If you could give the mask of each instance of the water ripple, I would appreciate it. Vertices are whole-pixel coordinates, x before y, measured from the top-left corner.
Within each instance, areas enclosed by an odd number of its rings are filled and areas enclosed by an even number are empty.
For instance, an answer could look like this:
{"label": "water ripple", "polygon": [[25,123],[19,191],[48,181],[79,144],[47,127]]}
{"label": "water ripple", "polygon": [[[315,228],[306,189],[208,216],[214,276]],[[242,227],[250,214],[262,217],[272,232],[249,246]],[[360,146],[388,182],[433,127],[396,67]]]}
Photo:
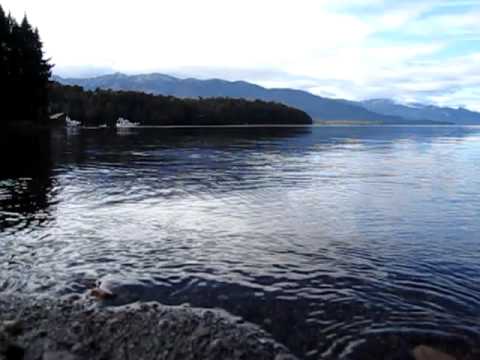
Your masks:
{"label": "water ripple", "polygon": [[141,130],[120,136],[99,130],[54,137],[49,169],[30,173],[19,172],[0,180],[0,291],[17,291],[38,294],[82,293],[103,277],[115,282],[121,295],[113,305],[138,300],[158,300],[170,304],[190,303],[195,306],[223,308],[263,327],[298,354],[307,359],[384,359],[386,354],[393,357],[419,343],[447,345],[463,354],[480,343],[480,245],[478,241],[480,204],[480,157],[479,128],[338,128],[318,128],[261,130],[237,129],[171,129]]}

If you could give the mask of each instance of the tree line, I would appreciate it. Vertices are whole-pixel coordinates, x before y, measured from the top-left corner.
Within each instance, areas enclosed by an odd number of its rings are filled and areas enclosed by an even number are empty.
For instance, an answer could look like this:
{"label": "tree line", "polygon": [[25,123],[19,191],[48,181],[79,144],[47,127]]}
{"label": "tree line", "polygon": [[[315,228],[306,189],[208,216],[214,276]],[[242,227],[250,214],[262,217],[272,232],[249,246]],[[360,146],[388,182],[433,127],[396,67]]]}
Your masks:
{"label": "tree line", "polygon": [[48,85],[51,74],[51,66],[48,60],[44,58],[40,37],[37,29],[31,26],[26,16],[19,24],[11,15],[6,15],[2,7],[0,5],[0,77],[2,104],[0,108],[0,123],[24,121],[40,121],[46,119],[48,110]]}
{"label": "tree line", "polygon": [[134,122],[138,122],[142,125],[257,125],[269,124],[312,124],[312,119],[302,111],[277,103],[263,101],[226,98],[182,99],[170,96],[153,95],[139,92],[105,90],[85,91],[82,87],[61,85],[53,82],[50,87],[50,112],[55,113],[65,113],[73,119],[79,121],[85,126],[95,126],[106,125],[113,128],[119,117],[126,118]]}

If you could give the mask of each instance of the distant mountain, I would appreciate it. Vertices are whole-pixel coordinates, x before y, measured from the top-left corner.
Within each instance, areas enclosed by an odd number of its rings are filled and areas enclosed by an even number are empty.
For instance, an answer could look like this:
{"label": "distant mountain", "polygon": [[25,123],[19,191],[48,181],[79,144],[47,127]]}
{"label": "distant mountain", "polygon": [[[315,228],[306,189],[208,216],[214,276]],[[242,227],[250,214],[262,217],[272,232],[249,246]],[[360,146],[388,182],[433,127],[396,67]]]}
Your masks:
{"label": "distant mountain", "polygon": [[392,116],[397,116],[412,120],[416,120],[425,119],[435,121],[447,122],[456,124],[471,125],[480,125],[480,113],[461,108],[456,109],[445,107],[441,107],[416,103],[414,103],[403,105],[388,99],[373,99],[357,103],[355,104],[363,106],[366,109],[377,113]]}
{"label": "distant mountain", "polygon": [[243,81],[227,81],[218,79],[200,80],[191,78],[182,79],[162,74],[130,75],[118,73],[98,77],[78,79],[56,77],[52,79],[66,85],[78,85],[87,90],[93,90],[97,88],[105,89],[137,91],[154,94],[167,95],[183,98],[192,98],[229,97],[234,98],[257,99],[281,103],[304,111],[312,117],[317,122],[342,121],[346,122],[392,124],[422,124],[445,123],[441,121],[421,119],[405,119],[399,116],[374,112],[366,108],[363,104],[321,97],[301,90],[285,89],[268,89]]}

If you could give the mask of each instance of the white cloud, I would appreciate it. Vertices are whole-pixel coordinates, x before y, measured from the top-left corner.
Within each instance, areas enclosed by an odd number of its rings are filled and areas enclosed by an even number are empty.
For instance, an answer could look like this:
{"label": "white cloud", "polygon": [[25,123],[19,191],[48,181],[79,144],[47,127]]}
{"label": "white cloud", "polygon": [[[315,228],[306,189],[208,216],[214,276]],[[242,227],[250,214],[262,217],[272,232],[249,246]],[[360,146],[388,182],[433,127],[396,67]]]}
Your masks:
{"label": "white cloud", "polygon": [[110,66],[128,70],[136,70],[187,66],[278,67],[297,62],[299,58],[307,56],[309,52],[362,41],[372,30],[367,25],[351,16],[329,13],[325,9],[322,2],[306,1],[302,7],[291,1],[267,0],[262,1],[250,0],[235,3],[218,0],[192,1],[188,0],[164,1],[136,0],[134,7],[130,1],[95,1],[87,0],[80,2],[50,1],[42,2],[7,0],[6,6],[21,14],[26,8],[33,22],[39,26],[49,55],[59,64],[68,65],[94,64],[98,66]]}
{"label": "white cloud", "polygon": [[[323,95],[353,98],[381,97],[410,98],[426,101],[444,101],[448,96],[462,104],[478,107],[479,99],[470,88],[478,85],[479,68],[471,63],[476,59],[465,54],[454,54],[446,59],[438,56],[441,51],[452,48],[456,36],[478,36],[479,13],[474,11],[446,13],[445,9],[459,9],[454,6],[472,6],[480,3],[474,0],[455,1],[437,0],[415,1],[361,0],[245,0],[241,2],[229,2],[222,0],[129,1],[123,0],[111,0],[74,2],[61,0],[3,0],[3,6],[19,17],[26,11],[32,23],[39,27],[48,55],[65,73],[66,69],[112,69],[131,73],[157,71],[199,77],[216,77],[247,80],[270,86],[298,87]],[[389,32],[402,36],[410,36],[409,40],[400,42],[383,34]],[[448,28],[448,37],[442,38],[441,27]],[[443,10],[440,14],[431,13],[434,8]]]}

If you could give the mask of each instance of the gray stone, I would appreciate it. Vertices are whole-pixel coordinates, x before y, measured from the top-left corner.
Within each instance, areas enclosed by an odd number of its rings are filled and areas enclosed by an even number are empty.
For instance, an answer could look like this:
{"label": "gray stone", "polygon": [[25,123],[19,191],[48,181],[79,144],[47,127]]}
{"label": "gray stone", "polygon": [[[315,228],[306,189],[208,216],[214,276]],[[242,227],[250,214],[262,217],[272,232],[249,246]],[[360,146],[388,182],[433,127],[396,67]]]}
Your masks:
{"label": "gray stone", "polygon": [[296,357],[293,356],[289,354],[278,354],[277,356],[276,354],[275,360],[296,360]]}
{"label": "gray stone", "polygon": [[72,354],[68,352],[64,351],[58,351],[54,352],[50,351],[43,354],[43,360],[79,360],[79,358]]}
{"label": "gray stone", "polygon": [[[21,298],[13,298],[0,295],[0,322],[16,317],[18,308],[24,308],[20,321],[25,325],[21,334],[9,335],[0,332],[0,336],[9,337],[8,342],[25,352],[24,360],[71,360],[136,359],[151,360],[155,359],[178,360],[202,359],[215,360],[234,359],[269,360],[290,360],[295,359],[284,346],[274,341],[271,336],[257,326],[247,323],[239,324],[237,319],[222,311],[196,309],[188,307],[169,307],[156,303],[136,304],[111,308],[99,306],[96,302],[87,299],[75,303],[50,300],[40,300]],[[2,344],[6,341],[0,341],[0,351]]]}

